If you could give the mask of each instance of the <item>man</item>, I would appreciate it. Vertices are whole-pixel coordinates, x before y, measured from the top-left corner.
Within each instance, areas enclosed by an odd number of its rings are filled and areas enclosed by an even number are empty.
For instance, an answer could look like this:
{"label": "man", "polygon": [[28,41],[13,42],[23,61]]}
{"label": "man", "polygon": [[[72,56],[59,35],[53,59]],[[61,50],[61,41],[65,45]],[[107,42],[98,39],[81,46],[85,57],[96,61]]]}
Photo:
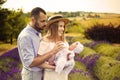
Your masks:
{"label": "man", "polygon": [[57,43],[56,43],[55,47],[50,51],[43,55],[39,55],[39,57],[37,54],[39,46],[40,41],[42,37],[41,36],[41,30],[45,29],[46,23],[47,18],[46,13],[42,8],[37,7],[35,8],[31,11],[31,18],[30,22],[21,32],[18,37],[18,49],[20,58],[23,65],[22,72],[21,71],[22,79],[23,80],[41,80],[42,78],[42,69],[38,66],[41,64],[53,55],[57,53],[57,52],[63,48],[61,44],[59,43],[61,42]]}

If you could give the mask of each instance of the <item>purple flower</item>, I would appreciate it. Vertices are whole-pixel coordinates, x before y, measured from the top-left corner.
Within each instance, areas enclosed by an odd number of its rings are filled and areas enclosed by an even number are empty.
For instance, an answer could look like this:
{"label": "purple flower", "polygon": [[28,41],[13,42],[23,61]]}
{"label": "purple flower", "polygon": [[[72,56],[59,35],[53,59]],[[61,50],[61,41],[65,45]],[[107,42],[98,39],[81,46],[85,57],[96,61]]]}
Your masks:
{"label": "purple flower", "polygon": [[97,60],[99,59],[100,55],[98,54],[91,54],[93,55],[89,55],[83,58],[82,58],[81,62],[85,64],[88,69],[92,69],[94,66]]}
{"label": "purple flower", "polygon": [[18,48],[15,48],[5,53],[3,54],[5,55],[0,56],[0,59],[7,57],[9,57],[19,61],[20,60],[18,52]]}
{"label": "purple flower", "polygon": [[73,69],[70,73],[70,74],[77,73],[82,73],[84,71],[81,69]]}
{"label": "purple flower", "polygon": [[1,62],[0,65],[1,65],[0,68],[0,80],[21,80],[21,76],[20,71],[21,73],[21,67],[19,66],[21,63],[18,52],[18,49],[16,48],[13,49],[7,52],[1,56],[0,57]]}
{"label": "purple flower", "polygon": [[75,57],[75,59],[74,57],[75,61],[81,61],[83,59],[80,57]]}

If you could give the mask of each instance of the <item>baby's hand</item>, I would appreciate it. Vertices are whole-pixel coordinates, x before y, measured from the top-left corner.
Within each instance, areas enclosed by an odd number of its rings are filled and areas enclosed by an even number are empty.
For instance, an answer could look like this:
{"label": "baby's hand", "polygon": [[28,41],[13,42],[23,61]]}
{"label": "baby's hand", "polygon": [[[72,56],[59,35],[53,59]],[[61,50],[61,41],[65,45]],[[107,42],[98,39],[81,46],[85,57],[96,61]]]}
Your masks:
{"label": "baby's hand", "polygon": [[71,53],[68,53],[67,56],[67,61],[70,60],[70,57],[69,57]]}

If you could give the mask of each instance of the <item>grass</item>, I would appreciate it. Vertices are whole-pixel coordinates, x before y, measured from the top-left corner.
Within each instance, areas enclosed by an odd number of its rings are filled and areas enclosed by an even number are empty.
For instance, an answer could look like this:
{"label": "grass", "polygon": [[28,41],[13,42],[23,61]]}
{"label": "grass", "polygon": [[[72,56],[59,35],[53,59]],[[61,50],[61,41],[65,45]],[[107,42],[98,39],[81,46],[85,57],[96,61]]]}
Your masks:
{"label": "grass", "polygon": [[80,33],[66,33],[65,36],[69,36],[76,37],[83,37],[84,35]]}
{"label": "grass", "polygon": [[100,16],[100,18],[86,18],[86,20],[83,19],[83,17],[70,17],[70,20],[74,22],[78,22],[76,23],[83,25],[85,29],[86,28],[90,28],[90,26],[95,25],[93,24],[98,23],[108,25],[110,23],[111,23],[115,26],[119,25],[120,23],[119,24],[120,20],[120,14],[116,15],[118,14],[99,14]]}
{"label": "grass", "polygon": [[17,47],[16,42],[15,43],[11,45],[10,43],[6,43],[0,42],[0,56],[6,52],[16,47],[16,45]]}

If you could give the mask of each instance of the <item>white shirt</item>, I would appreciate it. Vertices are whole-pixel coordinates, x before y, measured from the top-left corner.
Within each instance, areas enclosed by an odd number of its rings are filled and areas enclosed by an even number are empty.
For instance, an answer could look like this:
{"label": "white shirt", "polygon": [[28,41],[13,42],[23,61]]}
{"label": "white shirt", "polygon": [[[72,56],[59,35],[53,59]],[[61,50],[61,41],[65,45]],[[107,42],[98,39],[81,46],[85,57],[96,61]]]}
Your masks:
{"label": "white shirt", "polygon": [[33,61],[33,60],[37,55],[40,41],[42,37],[41,37],[36,34],[40,34],[41,36],[41,33],[40,33],[34,29],[29,25],[27,25],[21,32],[18,37],[18,49],[20,58],[24,68],[25,68],[31,71],[39,71],[43,70],[37,67],[34,67],[30,68],[29,66]]}

